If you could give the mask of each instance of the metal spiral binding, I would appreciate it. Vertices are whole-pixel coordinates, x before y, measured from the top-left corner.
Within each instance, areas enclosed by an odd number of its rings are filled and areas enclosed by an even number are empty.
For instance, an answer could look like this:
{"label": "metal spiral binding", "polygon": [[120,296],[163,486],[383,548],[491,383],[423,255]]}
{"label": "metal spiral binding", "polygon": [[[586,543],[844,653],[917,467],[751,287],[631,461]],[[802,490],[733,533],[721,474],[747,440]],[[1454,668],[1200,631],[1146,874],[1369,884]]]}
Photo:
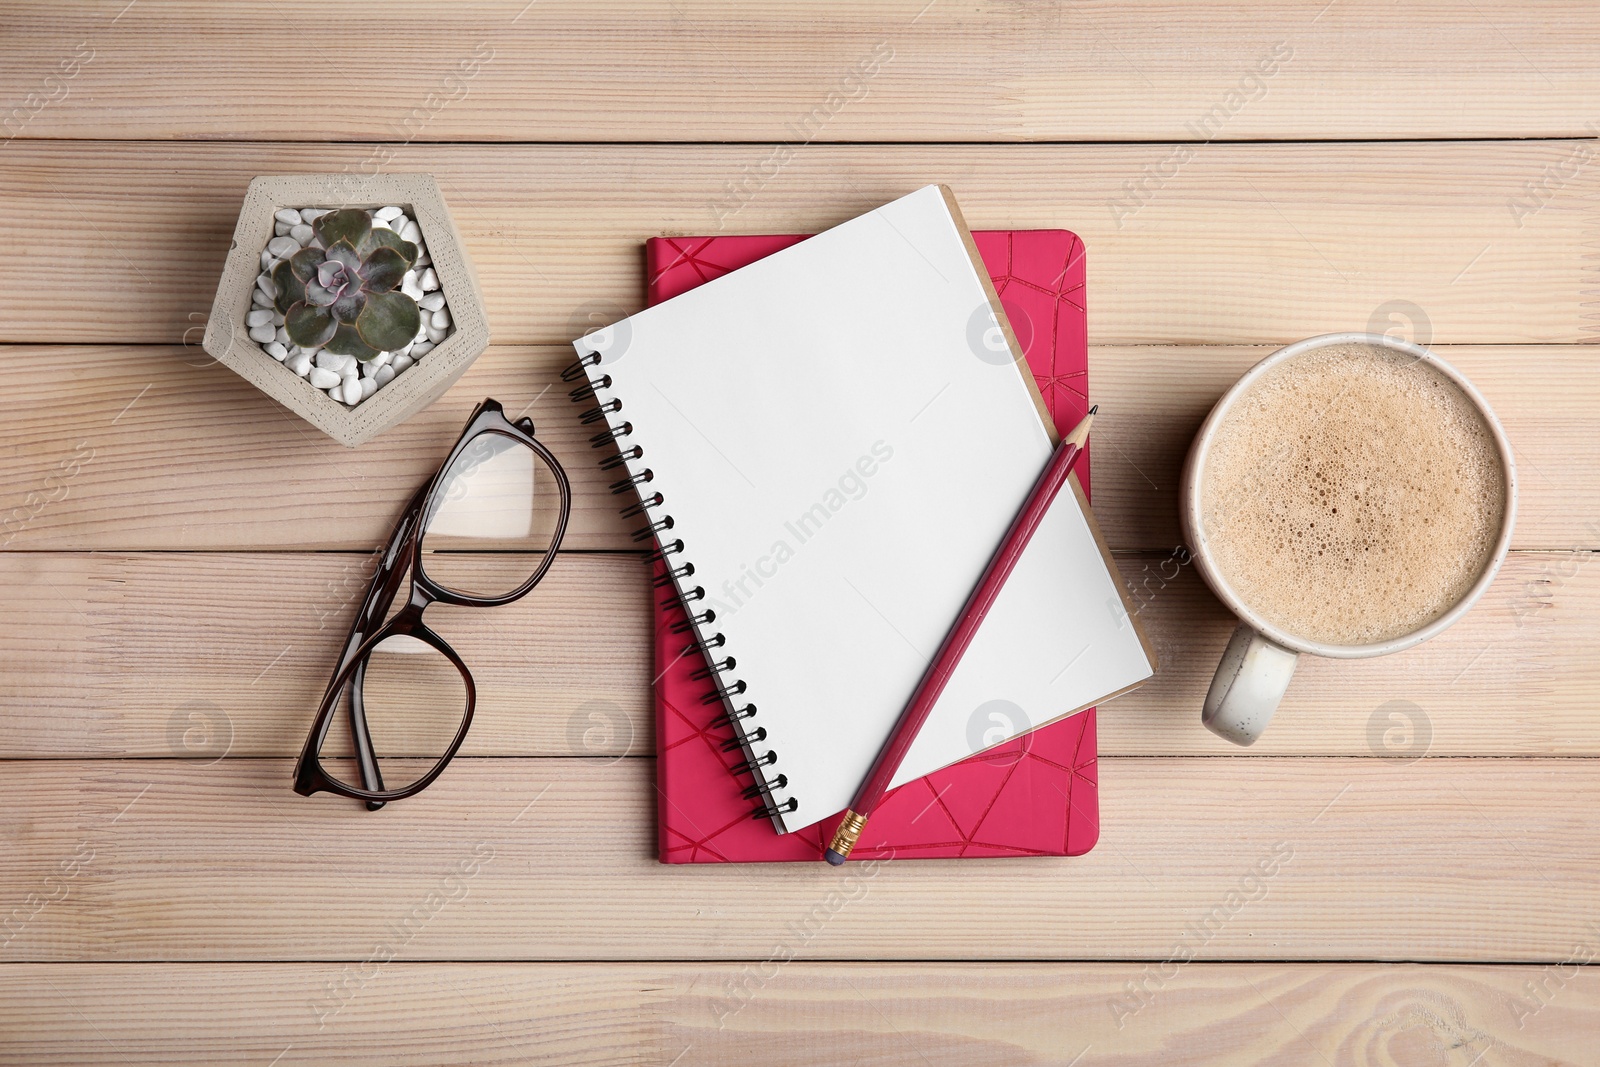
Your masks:
{"label": "metal spiral binding", "polygon": [[[755,800],[760,796],[762,787],[758,784],[745,788],[742,793],[743,800]],[[774,789],[786,788],[788,783],[787,775],[779,773],[771,784]]]}
{"label": "metal spiral binding", "polygon": [[734,669],[737,661],[731,656],[719,662],[712,662],[695,670],[690,674],[690,678],[697,681],[709,679],[715,674]]}
{"label": "metal spiral binding", "polygon": [[766,731],[765,727],[760,727],[742,739],[736,736],[725,741],[721,745],[721,752],[731,752],[740,748],[744,742],[754,743],[766,740]]}
{"label": "metal spiral binding", "polygon": [[754,774],[758,767],[770,766],[776,762],[777,757],[775,751],[769,751],[760,756],[755,757],[741,764],[737,764],[731,769],[734,774]]}
{"label": "metal spiral binding", "polygon": [[751,813],[751,819],[770,819],[785,814],[789,814],[798,810],[799,805],[798,798],[790,798],[777,804],[771,804],[756,808]]}
{"label": "metal spiral binding", "polygon": [[589,438],[591,448],[605,451],[598,465],[602,471],[618,471],[626,476],[608,485],[611,494],[635,498],[622,512],[624,518],[642,518],[647,523],[632,533],[634,542],[653,542],[656,548],[645,558],[650,565],[661,563],[665,571],[653,580],[653,587],[674,590],[661,606],[677,602],[685,608],[686,618],[671,625],[672,633],[689,635],[705,662],[689,676],[711,684],[701,704],[723,704],[727,710],[715,721],[732,727],[735,737],[722,743],[723,752],[743,751],[747,759],[731,768],[733,775],[752,775],[757,781],[741,791],[744,800],[763,802],[749,812],[752,818],[774,818],[799,810],[797,798],[782,799],[775,793],[788,787],[788,775],[779,773],[769,778],[760,771],[777,763],[778,755],[772,747],[758,753],[753,746],[767,741],[767,728],[744,725],[758,715],[753,702],[736,708],[733,699],[746,691],[746,682],[728,676],[736,667],[736,658],[726,655],[719,658],[711,651],[727,645],[724,633],[704,634],[704,630],[716,621],[716,612],[709,607],[696,613],[691,605],[708,599],[704,586],[683,587],[684,581],[695,574],[694,564],[681,558],[686,549],[683,539],[661,540],[674,526],[672,515],[657,511],[667,503],[661,491],[648,492],[643,487],[655,479],[650,467],[634,471],[632,465],[644,458],[644,448],[636,442],[625,442],[635,429],[630,421],[612,421],[624,406],[619,398],[605,394],[614,385],[610,375],[596,371],[602,356],[589,352],[561,371],[561,380],[573,386],[568,393],[570,402],[589,405],[580,415],[581,424],[605,426]]}

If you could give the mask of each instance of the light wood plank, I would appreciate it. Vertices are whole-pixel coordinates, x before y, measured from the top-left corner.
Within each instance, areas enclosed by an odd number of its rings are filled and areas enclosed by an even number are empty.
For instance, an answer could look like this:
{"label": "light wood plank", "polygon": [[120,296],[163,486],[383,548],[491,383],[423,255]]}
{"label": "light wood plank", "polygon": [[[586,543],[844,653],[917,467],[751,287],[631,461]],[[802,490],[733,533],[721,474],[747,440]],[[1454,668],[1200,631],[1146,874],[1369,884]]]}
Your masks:
{"label": "light wood plank", "polygon": [[[1,753],[45,758],[93,749],[98,755],[186,757],[203,762],[233,756],[297,756],[353,616],[368,588],[373,563],[370,556],[315,554],[102,556],[5,553],[0,560],[0,590],[22,614],[0,667]],[[435,606],[428,621],[470,663],[478,689],[478,705],[465,753],[485,755],[615,756],[653,752],[648,693],[653,674],[645,567],[637,557],[566,554],[532,596],[493,611]]]}
{"label": "light wood plank", "polygon": [[0,1026],[9,1036],[0,1059],[33,1065],[72,1064],[113,1053],[120,1064],[298,1064],[394,1065],[549,1064],[739,1065],[771,1061],[780,1042],[785,1065],[831,1067],[840,1063],[964,1067],[1114,1063],[1122,1067],[1274,1067],[1287,1063],[1467,1063],[1586,1064],[1600,1020],[1600,990],[1576,967],[1275,964],[1193,964],[1145,979],[1147,1003],[1139,1007],[1124,987],[1144,970],[1129,964],[816,964],[796,961],[781,966],[664,964],[516,964],[46,965],[0,967]]}
{"label": "light wood plank", "polygon": [[[574,484],[574,514],[566,545],[575,548],[636,549],[603,474],[558,376],[569,349],[491,347],[444,400],[356,452],[328,440],[196,350],[183,348],[30,346],[7,349],[0,409],[13,449],[0,455],[0,541],[12,549],[370,549],[384,541],[401,505],[446,453],[476,402],[494,396],[513,413],[525,409],[568,469]],[[1176,518],[1178,473],[1193,435],[1216,399],[1270,347],[1098,347],[1091,351],[1091,392],[1102,406],[1091,457],[1097,516],[1113,548],[1168,551],[1181,540]],[[1443,346],[1437,350],[1476,382],[1506,426],[1519,456],[1521,494],[1515,546],[1530,549],[1600,548],[1600,440],[1591,430],[1600,402],[1600,350],[1586,346]]]}
{"label": "light wood plank", "polygon": [[[1085,238],[1090,262],[1091,339],[1098,343],[1282,343],[1320,332],[1363,328],[1392,300],[1422,308],[1439,343],[1572,342],[1593,337],[1594,247],[1600,168],[1575,164],[1587,142],[1540,142],[1208,145],[1179,167],[1170,145],[1059,146],[815,146],[764,178],[768,145],[676,146],[646,145],[512,146],[410,144],[382,169],[436,173],[482,280],[489,319],[500,343],[563,343],[582,332],[586,312],[635,310],[643,299],[640,241],[654,234],[812,231],[836,224],[934,180],[952,185],[973,228],[1067,227]],[[149,145],[13,140],[0,158],[0,230],[10,235],[12,253],[0,261],[0,341],[177,343],[207,316],[246,185],[255,174],[360,170],[368,146],[234,143]],[[1540,210],[1518,215],[1514,203],[1529,182],[1547,185]]]}
{"label": "light wood plank", "polygon": [[[1159,3],[1131,9],[1093,5],[926,4],[926,0],[856,5],[837,0],[796,10],[690,0],[592,5],[570,0],[497,0],[443,21],[425,2],[390,2],[379,12],[351,3],[259,2],[216,7],[199,3],[54,5],[37,0],[7,7],[1,98],[15,108],[8,131],[34,137],[506,140],[1164,140],[1578,135],[1594,120],[1596,28],[1580,5],[1483,0],[1398,8],[1373,0],[1271,2],[1251,5]],[[315,59],[296,27],[330,25],[381,47],[339,54],[339,94],[309,95],[286,72]]]}
{"label": "light wood plank", "polygon": [[[0,660],[0,755],[8,757],[185,757],[195,759],[296,755],[366,580],[366,557],[325,554],[8,554],[0,555],[0,599],[11,611],[9,655]],[[1494,588],[1463,621],[1432,642],[1396,655],[1362,662],[1304,659],[1276,722],[1253,751],[1266,754],[1419,757],[1465,755],[1600,755],[1600,662],[1600,571],[1592,554],[1514,553]],[[470,663],[480,690],[477,714],[464,751],[470,755],[615,756],[653,752],[650,625],[643,566],[631,557],[566,554],[536,593],[517,604],[487,612],[431,608],[430,621]],[[1163,666],[1147,685],[1105,706],[1100,716],[1100,751],[1113,755],[1228,755],[1237,751],[1199,727],[1198,710],[1233,622],[1191,571],[1161,556],[1119,556]],[[1042,722],[1050,709],[1025,709]]]}
{"label": "light wood plank", "polygon": [[227,760],[205,768],[174,760],[18,761],[7,766],[8,802],[0,816],[4,896],[13,910],[5,961],[359,960],[385,944],[396,959],[764,959],[787,943],[803,959],[1166,959],[1185,946],[1199,959],[1558,962],[1592,931],[1595,865],[1600,862],[1600,778],[1592,761],[1523,759],[1238,759],[1106,759],[1099,765],[1105,826],[1098,848],[1079,859],[943,861],[664,868],[655,862],[651,761],[459,759],[423,796],[373,814],[342,798],[292,796],[288,760]]}

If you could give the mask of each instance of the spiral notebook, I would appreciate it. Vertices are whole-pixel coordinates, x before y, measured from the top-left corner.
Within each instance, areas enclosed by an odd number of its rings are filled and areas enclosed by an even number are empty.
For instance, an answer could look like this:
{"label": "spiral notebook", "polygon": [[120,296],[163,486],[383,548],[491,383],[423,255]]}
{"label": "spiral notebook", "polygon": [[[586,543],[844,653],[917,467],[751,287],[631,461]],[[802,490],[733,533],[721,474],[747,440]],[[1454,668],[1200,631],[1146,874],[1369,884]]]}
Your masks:
{"label": "spiral notebook", "polygon": [[[1099,830],[1096,710],[1092,708],[1038,729],[896,789],[883,799],[853,855],[857,860],[1077,856],[1094,848]],[[665,863],[819,862],[835,819],[779,836],[765,819],[752,819],[749,778],[732,772],[745,758],[720,707],[704,703],[715,683],[703,676],[703,661],[689,635],[675,631],[688,617],[674,592],[653,603],[658,860]],[[1085,259],[1082,241],[1068,230],[973,231],[974,241],[1056,426],[1074,426],[1089,408]],[[806,239],[806,235],[661,236],[646,240],[647,304],[653,305]],[[1006,713],[995,708],[979,724],[985,732],[1010,727]],[[1076,466],[1086,497],[1091,495],[1090,454]]]}
{"label": "spiral notebook", "polygon": [[[1052,437],[1040,398],[971,239],[946,189],[930,186],[574,342],[580,358],[568,374],[588,377],[575,399],[593,398],[583,418],[617,446],[615,491],[638,494],[639,537],[657,539],[669,582],[692,613],[686,621],[747,757],[745,769],[779,833],[804,829],[842,810],[884,741],[918,678],[1051,451]],[[1154,666],[1081,494],[1064,495],[1047,516],[906,759],[895,784],[913,780],[1139,684]],[[1010,730],[987,728],[994,709],[1016,709]]]}

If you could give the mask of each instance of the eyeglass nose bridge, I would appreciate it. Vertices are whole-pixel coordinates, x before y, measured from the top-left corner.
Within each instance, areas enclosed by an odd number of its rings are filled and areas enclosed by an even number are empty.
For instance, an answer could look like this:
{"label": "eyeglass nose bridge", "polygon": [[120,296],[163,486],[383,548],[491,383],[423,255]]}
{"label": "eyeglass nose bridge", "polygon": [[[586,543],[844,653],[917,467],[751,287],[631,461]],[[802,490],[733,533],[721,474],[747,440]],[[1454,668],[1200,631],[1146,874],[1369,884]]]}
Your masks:
{"label": "eyeglass nose bridge", "polygon": [[396,614],[392,621],[401,625],[418,624],[425,609],[438,599],[425,587],[424,581],[412,582],[408,604]]}

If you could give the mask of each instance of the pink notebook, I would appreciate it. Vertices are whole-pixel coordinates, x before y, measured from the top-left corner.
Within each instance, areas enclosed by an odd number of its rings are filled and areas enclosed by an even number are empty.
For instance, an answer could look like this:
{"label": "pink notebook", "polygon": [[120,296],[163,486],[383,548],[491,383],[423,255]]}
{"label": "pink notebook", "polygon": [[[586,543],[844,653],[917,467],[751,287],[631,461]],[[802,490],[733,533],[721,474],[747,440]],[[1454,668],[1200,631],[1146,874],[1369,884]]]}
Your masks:
{"label": "pink notebook", "polygon": [[[1080,855],[1092,848],[1098,836],[1095,710],[1091,708],[895,789],[876,812],[853,856],[860,859]],[[711,683],[692,677],[704,662],[687,635],[671,631],[686,615],[671,589],[654,592],[659,859],[666,863],[819,861],[838,819],[834,817],[795,833],[779,836],[766,818],[751,817],[761,800],[747,794],[752,779],[736,777],[733,768],[744,759],[718,703],[703,704]],[[974,232],[973,236],[1057,428],[1071,428],[1088,410],[1083,243],[1072,233],[1060,230]],[[805,239],[798,235],[653,238],[647,242],[648,302],[655,304]],[[1076,469],[1086,493],[1089,488],[1089,456]]]}

